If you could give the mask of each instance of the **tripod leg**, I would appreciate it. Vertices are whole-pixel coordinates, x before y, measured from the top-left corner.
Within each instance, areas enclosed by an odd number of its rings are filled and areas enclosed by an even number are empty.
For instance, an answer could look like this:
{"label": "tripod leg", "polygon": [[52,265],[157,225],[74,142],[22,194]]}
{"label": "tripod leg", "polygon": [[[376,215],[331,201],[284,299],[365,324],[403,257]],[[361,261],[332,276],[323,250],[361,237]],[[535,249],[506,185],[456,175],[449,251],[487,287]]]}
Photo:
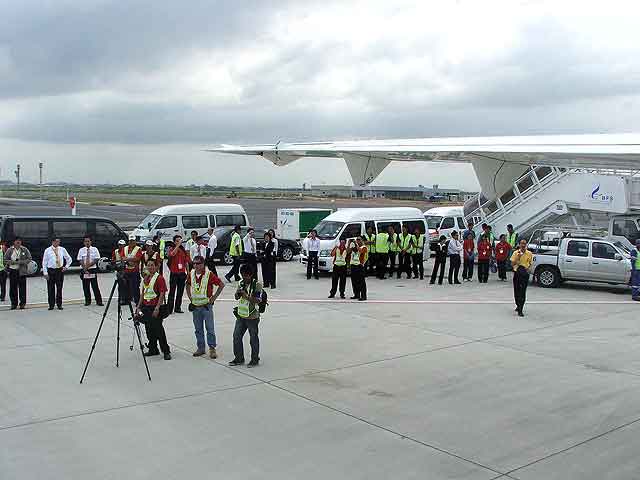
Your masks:
{"label": "tripod leg", "polygon": [[122,319],[122,313],[121,308],[120,301],[118,301],[117,310],[117,331],[116,352],[116,367],[119,367],[119,355],[120,335],[120,326]]}
{"label": "tripod leg", "polygon": [[90,361],[96,345],[108,311],[111,302],[114,294],[115,289],[117,286],[117,280],[116,280],[111,290],[108,301],[106,305],[95,337],[83,371],[80,381],[80,384],[82,384]]}
{"label": "tripod leg", "polygon": [[151,381],[151,379],[147,361],[145,356],[144,355],[144,348],[142,343],[140,329],[140,323],[134,320],[134,326],[135,330],[138,340],[142,357],[143,359],[147,374],[149,381]]}

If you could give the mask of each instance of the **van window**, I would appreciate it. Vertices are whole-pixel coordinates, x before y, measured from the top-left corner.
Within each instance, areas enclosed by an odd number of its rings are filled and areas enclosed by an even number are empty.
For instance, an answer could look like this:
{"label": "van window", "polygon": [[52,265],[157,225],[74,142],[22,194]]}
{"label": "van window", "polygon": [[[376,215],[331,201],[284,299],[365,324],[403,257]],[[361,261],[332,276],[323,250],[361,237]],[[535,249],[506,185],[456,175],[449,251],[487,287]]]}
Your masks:
{"label": "van window", "polygon": [[568,243],[567,250],[567,255],[572,256],[587,257],[589,253],[589,243],[586,241],[581,241],[573,240]]}
{"label": "van window", "polygon": [[609,259],[614,259],[617,252],[615,248],[611,245],[606,243],[598,242],[594,242],[592,245],[592,255],[594,258]]}
{"label": "van window", "polygon": [[176,228],[177,226],[177,216],[165,216],[159,221],[155,227],[157,229]]}
{"label": "van window", "polygon": [[400,222],[378,222],[378,231],[380,232],[382,231],[387,232],[389,226],[393,226],[395,231],[398,235],[401,231],[401,227]]}
{"label": "van window", "polygon": [[377,234],[375,222],[373,221],[366,221],[365,224],[365,233],[369,227],[371,227],[374,234]]}
{"label": "van window", "polygon": [[214,216],[210,214],[210,223],[213,228],[214,225],[219,226],[233,226],[237,225],[244,226],[246,225],[245,216],[240,214],[227,214],[223,215],[215,215],[215,223],[214,220]]}
{"label": "van window", "polygon": [[424,226],[424,221],[418,220],[409,220],[407,221],[403,221],[403,226],[407,226],[408,227],[409,233],[413,234],[416,228],[418,228],[421,234],[424,234],[425,227]]}
{"label": "van window", "polygon": [[428,228],[431,229],[439,229],[442,221],[443,216],[441,216],[430,215],[425,217],[427,224]]}
{"label": "van window", "polygon": [[184,229],[191,229],[208,228],[207,217],[205,216],[182,216],[182,224]]}
{"label": "van window", "polygon": [[87,221],[53,221],[53,235],[58,236],[62,238],[82,238],[88,233],[87,228]]}
{"label": "van window", "polygon": [[119,239],[121,235],[117,228],[114,225],[107,222],[96,222],[96,231],[95,233],[96,237],[103,237],[109,239]]}
{"label": "van window", "polygon": [[624,219],[615,219],[613,223],[613,235],[622,236],[626,237],[633,245],[635,242],[640,237],[640,233],[637,226],[636,222],[633,220],[628,218]]}
{"label": "van window", "polygon": [[357,223],[353,223],[347,225],[340,236],[340,239],[346,239],[350,238],[359,237],[361,234],[361,224]]}
{"label": "van window", "polygon": [[465,222],[463,217],[457,217],[458,228],[461,229],[465,229],[466,227]]}
{"label": "van window", "polygon": [[445,217],[442,222],[440,229],[448,229],[455,228],[454,218],[452,217]]}
{"label": "van window", "polygon": [[49,239],[49,228],[47,220],[13,220],[13,228],[14,236],[28,238],[42,238]]}

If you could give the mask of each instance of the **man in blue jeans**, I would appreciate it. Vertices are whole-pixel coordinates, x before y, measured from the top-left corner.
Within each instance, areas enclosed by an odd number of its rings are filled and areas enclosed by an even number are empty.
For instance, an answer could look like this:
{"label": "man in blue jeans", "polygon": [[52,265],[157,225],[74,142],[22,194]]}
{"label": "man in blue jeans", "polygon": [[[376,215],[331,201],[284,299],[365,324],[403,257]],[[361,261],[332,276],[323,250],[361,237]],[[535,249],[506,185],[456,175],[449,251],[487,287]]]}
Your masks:
{"label": "man in blue jeans", "polygon": [[[205,267],[205,260],[203,256],[196,256],[193,260],[194,268],[188,276],[186,284],[186,290],[190,303],[189,309],[192,313],[197,345],[197,349],[193,353],[194,358],[205,355],[205,345],[204,330],[206,327],[207,335],[207,343],[209,347],[209,357],[213,359],[217,358],[215,329],[213,312],[212,308],[215,301],[221,293],[224,287],[224,283],[213,273]],[[217,291],[213,292],[214,285],[217,286]]]}

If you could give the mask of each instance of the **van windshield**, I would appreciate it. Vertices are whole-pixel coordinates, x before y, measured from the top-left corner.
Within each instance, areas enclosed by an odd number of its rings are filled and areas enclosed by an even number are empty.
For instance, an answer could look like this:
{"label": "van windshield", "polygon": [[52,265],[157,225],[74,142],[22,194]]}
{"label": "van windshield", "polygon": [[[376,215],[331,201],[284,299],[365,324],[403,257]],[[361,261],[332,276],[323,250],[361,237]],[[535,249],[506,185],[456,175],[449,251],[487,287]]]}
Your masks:
{"label": "van windshield", "polygon": [[323,239],[334,239],[338,235],[342,228],[345,224],[344,222],[326,221],[321,221],[315,228],[318,238]]}
{"label": "van windshield", "polygon": [[144,218],[138,228],[141,229],[149,230],[153,228],[161,217],[161,215],[151,214]]}
{"label": "van windshield", "polygon": [[444,216],[440,216],[430,215],[429,216],[425,216],[425,218],[427,223],[427,227],[430,229],[439,229],[441,223]]}

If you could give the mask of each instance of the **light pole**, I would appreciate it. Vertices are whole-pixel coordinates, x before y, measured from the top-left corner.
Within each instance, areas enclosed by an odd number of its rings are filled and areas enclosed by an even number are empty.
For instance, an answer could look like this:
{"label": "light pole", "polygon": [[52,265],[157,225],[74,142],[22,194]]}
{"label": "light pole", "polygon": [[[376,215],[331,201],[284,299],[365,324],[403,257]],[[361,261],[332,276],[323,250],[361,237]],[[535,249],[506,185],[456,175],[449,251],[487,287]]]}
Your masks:
{"label": "light pole", "polygon": [[43,189],[42,191],[43,183],[43,162],[39,162],[38,166],[39,168],[39,184],[40,198],[42,201],[43,197]]}
{"label": "light pole", "polygon": [[17,164],[17,166],[15,172],[14,172],[16,176],[17,182],[16,189],[16,193],[19,194],[20,192],[20,168],[21,170],[20,164]]}

